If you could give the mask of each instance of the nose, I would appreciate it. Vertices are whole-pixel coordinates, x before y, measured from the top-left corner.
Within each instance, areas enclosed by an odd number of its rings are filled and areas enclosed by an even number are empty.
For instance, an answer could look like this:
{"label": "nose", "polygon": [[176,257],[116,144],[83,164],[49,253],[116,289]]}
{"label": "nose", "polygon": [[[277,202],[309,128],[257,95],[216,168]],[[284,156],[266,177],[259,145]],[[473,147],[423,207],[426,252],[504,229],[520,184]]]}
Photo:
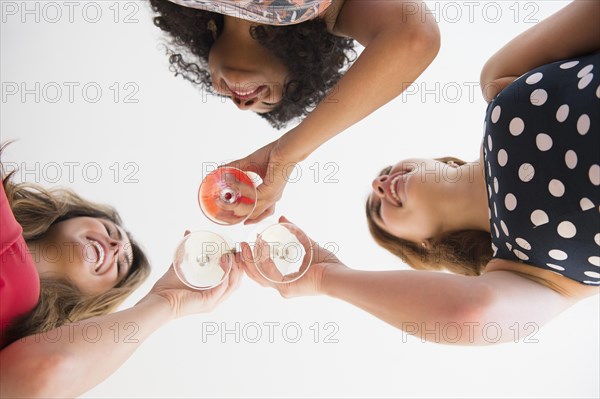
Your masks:
{"label": "nose", "polygon": [[372,183],[372,187],[374,192],[379,198],[383,199],[385,196],[385,190],[384,186],[386,181],[388,180],[388,176],[387,175],[383,175],[378,177],[374,179]]}
{"label": "nose", "polygon": [[113,239],[110,239],[109,241],[110,251],[114,251],[115,255],[118,255],[121,251],[123,247],[123,243],[121,241]]}
{"label": "nose", "polygon": [[249,99],[241,99],[233,95],[231,98],[235,105],[241,110],[247,110],[251,108],[257,101],[256,97]]}

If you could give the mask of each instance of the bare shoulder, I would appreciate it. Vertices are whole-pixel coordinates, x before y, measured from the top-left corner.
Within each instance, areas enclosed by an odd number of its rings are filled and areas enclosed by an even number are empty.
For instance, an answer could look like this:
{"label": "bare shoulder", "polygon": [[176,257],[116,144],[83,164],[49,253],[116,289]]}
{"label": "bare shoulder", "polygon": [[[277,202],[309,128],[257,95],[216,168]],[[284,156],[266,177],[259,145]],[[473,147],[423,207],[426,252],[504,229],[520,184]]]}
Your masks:
{"label": "bare shoulder", "polygon": [[365,47],[383,31],[393,31],[397,34],[402,31],[401,37],[406,40],[417,42],[421,39],[431,41],[431,45],[437,46],[439,41],[439,29],[435,20],[428,12],[424,1],[404,0],[335,0],[321,17],[326,19],[328,28],[331,33],[338,36],[351,37]]}
{"label": "bare shoulder", "polygon": [[346,1],[344,0],[333,0],[332,4],[318,17],[322,18],[326,22],[327,28],[330,33],[335,34],[335,26],[338,17]]}
{"label": "bare shoulder", "polygon": [[596,295],[600,292],[600,287],[585,285],[554,272],[518,262],[502,259],[492,259],[485,268],[484,274],[488,274],[501,271],[511,272],[549,288],[570,299],[577,301],[591,296]]}

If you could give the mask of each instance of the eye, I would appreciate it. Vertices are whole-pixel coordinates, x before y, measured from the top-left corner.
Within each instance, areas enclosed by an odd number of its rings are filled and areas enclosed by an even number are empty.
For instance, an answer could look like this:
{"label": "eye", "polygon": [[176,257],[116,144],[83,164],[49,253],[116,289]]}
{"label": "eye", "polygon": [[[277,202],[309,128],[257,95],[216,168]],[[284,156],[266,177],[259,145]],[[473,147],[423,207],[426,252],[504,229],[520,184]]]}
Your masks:
{"label": "eye", "polygon": [[106,231],[110,238],[111,237],[112,239],[112,235],[113,231],[109,224],[107,223],[103,223],[104,226]]}
{"label": "eye", "polygon": [[[115,231],[109,223],[103,223],[104,226],[106,231],[109,236],[109,237],[114,238],[113,235],[114,231]],[[124,269],[121,261],[117,258],[117,266],[118,276],[121,276]]]}

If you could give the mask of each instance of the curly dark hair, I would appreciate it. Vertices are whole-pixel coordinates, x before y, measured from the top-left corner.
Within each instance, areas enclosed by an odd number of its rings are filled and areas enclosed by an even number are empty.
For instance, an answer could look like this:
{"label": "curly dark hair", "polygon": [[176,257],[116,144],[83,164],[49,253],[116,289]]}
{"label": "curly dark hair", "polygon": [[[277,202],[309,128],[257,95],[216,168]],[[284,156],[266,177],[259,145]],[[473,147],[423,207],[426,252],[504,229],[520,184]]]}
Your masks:
{"label": "curly dark hair", "polygon": [[[257,25],[251,28],[251,36],[282,61],[289,71],[289,75],[285,84],[283,98],[278,107],[267,113],[259,114],[275,128],[280,129],[293,119],[305,117],[326,95],[342,76],[346,68],[356,57],[353,39],[335,36],[328,32],[325,21],[320,18],[294,25],[282,26]],[[187,80],[212,92],[212,83],[208,68],[208,58],[210,50],[215,41],[212,34],[207,28],[208,21],[213,20],[216,24],[218,32],[222,31],[224,20],[223,15],[207,11],[181,6],[166,0],[149,0],[153,10],[158,15],[154,17],[154,24],[170,36],[168,53],[171,71]]]}

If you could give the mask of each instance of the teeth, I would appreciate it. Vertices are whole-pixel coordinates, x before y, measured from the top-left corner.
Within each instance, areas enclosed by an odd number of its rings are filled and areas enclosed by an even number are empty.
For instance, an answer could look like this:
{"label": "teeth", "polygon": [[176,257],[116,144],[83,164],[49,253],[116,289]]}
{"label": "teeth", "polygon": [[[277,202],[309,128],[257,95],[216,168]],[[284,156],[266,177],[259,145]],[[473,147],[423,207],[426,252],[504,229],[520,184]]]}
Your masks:
{"label": "teeth", "polygon": [[97,250],[99,254],[99,257],[96,264],[95,271],[97,271],[99,267],[103,264],[105,256],[104,248],[98,242],[94,240],[90,240],[90,242],[94,245]]}
{"label": "teeth", "polygon": [[259,89],[257,88],[253,90],[243,91],[235,91],[234,89],[234,93],[241,96],[245,96],[255,92]]}
{"label": "teeth", "polygon": [[394,178],[390,184],[391,192],[394,199],[395,199],[400,205],[401,201],[396,191],[396,184],[401,177],[402,179],[402,175],[400,175],[395,178]]}

